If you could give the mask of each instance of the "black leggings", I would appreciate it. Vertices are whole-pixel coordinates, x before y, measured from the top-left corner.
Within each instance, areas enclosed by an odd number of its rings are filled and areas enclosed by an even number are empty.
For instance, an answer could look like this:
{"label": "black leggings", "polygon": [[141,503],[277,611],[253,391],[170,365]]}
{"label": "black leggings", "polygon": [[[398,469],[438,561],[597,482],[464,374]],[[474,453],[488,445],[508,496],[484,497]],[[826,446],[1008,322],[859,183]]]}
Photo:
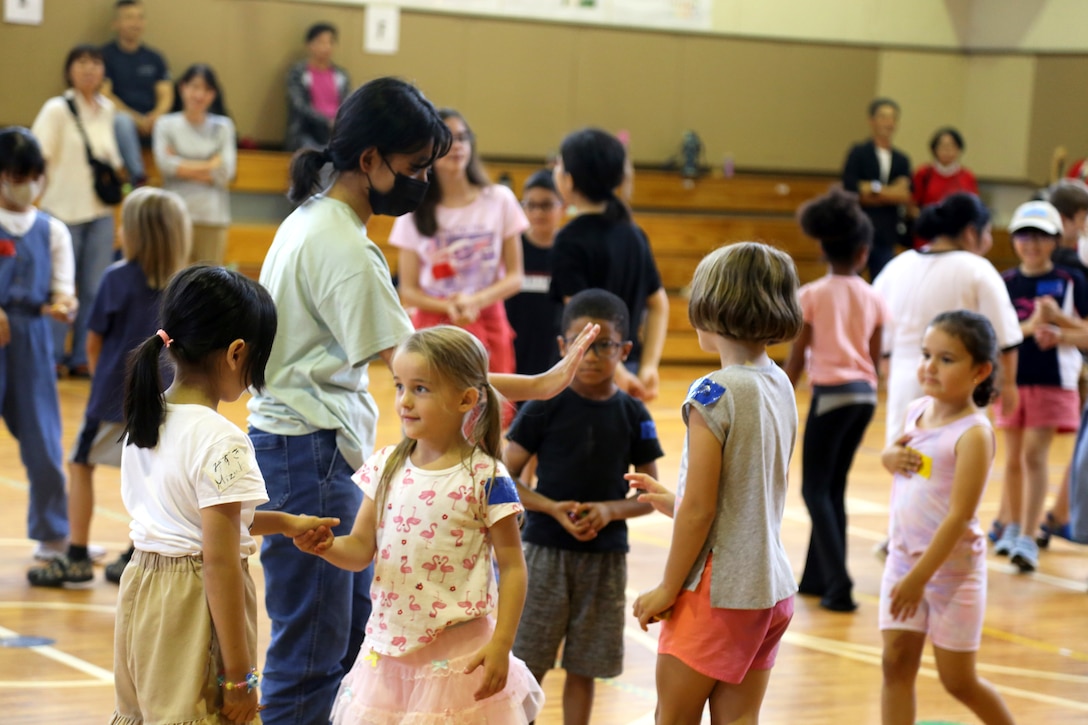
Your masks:
{"label": "black leggings", "polygon": [[803,440],[802,481],[802,494],[812,522],[811,538],[800,589],[802,593],[822,596],[822,604],[833,608],[852,606],[852,583],[846,567],[846,530],[845,493],[847,478],[853,459],[875,410],[875,405],[870,403],[847,404],[817,416],[819,392],[814,391]]}

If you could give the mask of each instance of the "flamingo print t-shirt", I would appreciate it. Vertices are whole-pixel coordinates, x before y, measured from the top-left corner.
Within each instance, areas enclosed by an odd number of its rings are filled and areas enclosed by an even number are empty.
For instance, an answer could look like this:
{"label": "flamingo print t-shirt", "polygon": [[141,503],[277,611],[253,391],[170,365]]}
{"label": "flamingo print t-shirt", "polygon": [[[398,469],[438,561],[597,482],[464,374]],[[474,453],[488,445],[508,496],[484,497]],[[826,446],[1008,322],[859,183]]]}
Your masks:
{"label": "flamingo print t-shirt", "polygon": [[377,549],[371,596],[373,608],[366,627],[367,647],[383,655],[399,656],[427,645],[446,627],[488,615],[496,606],[497,588],[491,562],[492,546],[488,528],[496,522],[523,510],[513,481],[502,464],[477,450],[469,461],[443,470],[425,470],[413,467],[410,461],[393,475],[389,489],[379,494],[377,489],[385,464],[395,448],[385,447],[371,456],[353,478],[367,496],[378,504],[376,535]]}

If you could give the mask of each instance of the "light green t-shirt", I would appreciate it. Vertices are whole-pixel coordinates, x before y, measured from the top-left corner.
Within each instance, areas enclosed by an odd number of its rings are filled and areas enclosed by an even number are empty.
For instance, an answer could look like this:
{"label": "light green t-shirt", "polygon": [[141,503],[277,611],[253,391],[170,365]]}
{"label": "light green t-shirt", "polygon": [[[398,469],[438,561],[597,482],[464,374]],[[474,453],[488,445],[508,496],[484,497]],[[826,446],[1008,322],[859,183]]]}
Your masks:
{"label": "light green t-shirt", "polygon": [[320,430],[337,430],[338,449],[352,467],[358,469],[373,450],[378,411],[368,388],[368,363],[412,333],[413,328],[393,286],[388,265],[379,248],[366,235],[365,225],[347,204],[319,195],[300,206],[281,224],[262,266],[260,281],[274,299],[278,315],[277,334],[267,367],[266,387],[249,401],[249,425],[266,432],[283,435],[304,435]]}

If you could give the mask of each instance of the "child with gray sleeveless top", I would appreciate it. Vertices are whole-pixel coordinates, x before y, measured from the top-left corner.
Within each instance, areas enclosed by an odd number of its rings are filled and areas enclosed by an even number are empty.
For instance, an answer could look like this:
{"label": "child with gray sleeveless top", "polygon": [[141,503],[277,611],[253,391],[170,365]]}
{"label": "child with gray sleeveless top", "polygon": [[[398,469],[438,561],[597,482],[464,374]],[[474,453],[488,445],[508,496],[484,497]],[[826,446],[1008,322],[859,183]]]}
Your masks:
{"label": "child with gray sleeveless top", "polygon": [[795,339],[803,324],[796,269],[789,255],[759,243],[740,243],[715,250],[700,262],[693,279],[689,315],[704,350],[719,354],[722,368],[693,382],[682,408],[688,428],[676,496],[645,474],[627,474],[634,487],[647,491],[639,497],[677,520],[662,582],[636,600],[633,611],[644,631],[652,621],[664,620],[659,640],[657,671],[659,722],[698,722],[708,700],[716,720],[756,722],[780,641],[792,617],[796,583],[780,537],[790,462],[797,430],[796,404],[790,379],[766,354],[768,344]]}

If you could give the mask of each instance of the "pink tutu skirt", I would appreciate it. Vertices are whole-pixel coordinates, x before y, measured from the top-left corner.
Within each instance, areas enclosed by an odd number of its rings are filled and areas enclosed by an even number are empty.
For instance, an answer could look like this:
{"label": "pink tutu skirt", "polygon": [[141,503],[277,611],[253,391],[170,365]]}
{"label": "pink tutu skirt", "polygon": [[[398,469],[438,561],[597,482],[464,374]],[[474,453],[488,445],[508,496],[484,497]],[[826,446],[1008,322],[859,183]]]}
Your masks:
{"label": "pink tutu skirt", "polygon": [[454,725],[525,725],[535,719],[543,704],[543,692],[523,661],[511,655],[505,690],[478,702],[472,696],[482,684],[484,672],[483,665],[469,674],[463,673],[473,655],[490,640],[495,624],[490,618],[481,618],[446,629],[431,643],[422,648],[397,657],[375,654],[365,644],[352,669],[342,681],[330,718],[335,725],[432,725],[438,723]]}

